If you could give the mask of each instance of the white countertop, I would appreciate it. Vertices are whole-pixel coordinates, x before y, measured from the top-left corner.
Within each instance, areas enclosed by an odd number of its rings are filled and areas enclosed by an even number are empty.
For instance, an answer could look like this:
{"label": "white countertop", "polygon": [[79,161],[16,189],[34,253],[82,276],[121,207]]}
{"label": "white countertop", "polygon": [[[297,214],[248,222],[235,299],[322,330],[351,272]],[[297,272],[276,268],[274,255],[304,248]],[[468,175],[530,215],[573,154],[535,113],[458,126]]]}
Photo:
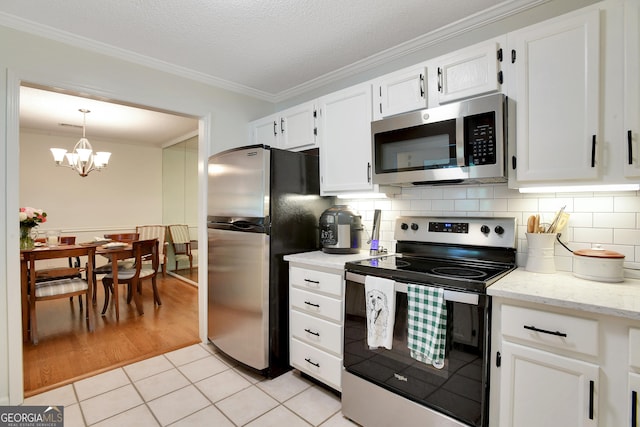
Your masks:
{"label": "white countertop", "polygon": [[[356,254],[329,254],[321,251],[317,251],[294,254],[284,256],[284,260],[289,262],[329,268],[344,269],[344,264],[347,262],[356,261],[374,257],[369,254],[369,250],[363,250]],[[381,257],[388,254],[382,254]]]}
{"label": "white countertop", "polygon": [[523,268],[518,268],[490,286],[487,291],[489,295],[585,311],[640,320],[640,280],[627,278],[624,282],[610,283],[591,281],[575,277],[571,272],[560,272],[549,274],[528,272]]}

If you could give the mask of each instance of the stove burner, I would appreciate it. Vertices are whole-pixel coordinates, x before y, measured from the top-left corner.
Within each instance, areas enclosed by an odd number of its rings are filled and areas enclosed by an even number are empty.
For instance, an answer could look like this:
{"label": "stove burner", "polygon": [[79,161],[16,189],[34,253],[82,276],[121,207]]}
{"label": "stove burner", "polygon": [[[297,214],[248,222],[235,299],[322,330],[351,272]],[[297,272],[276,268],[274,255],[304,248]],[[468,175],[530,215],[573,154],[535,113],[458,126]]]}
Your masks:
{"label": "stove burner", "polygon": [[399,268],[403,268],[408,267],[411,265],[410,262],[404,261],[405,260],[396,259],[395,262],[396,267]]}
{"label": "stove burner", "polygon": [[457,267],[436,267],[431,270],[433,274],[436,274],[451,277],[478,278],[484,277],[488,274],[482,271],[469,268]]}

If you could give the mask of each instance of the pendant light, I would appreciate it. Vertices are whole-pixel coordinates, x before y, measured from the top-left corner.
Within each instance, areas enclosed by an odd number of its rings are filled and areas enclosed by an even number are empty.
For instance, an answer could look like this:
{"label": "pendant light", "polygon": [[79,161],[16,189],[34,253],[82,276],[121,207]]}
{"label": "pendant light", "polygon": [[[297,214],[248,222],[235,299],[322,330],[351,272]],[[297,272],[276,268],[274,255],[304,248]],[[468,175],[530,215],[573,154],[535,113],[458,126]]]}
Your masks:
{"label": "pendant light", "polygon": [[[86,109],[78,109],[83,115],[82,137],[75,145],[72,152],[68,153],[66,149],[56,148],[50,148],[57,166],[61,166],[68,167],[76,171],[80,176],[85,177],[91,172],[96,170],[99,171],[107,166],[111,153],[107,152],[98,152],[94,153],[91,145],[85,134],[86,122],[86,114],[91,112]],[[64,163],[65,157],[67,162]]]}

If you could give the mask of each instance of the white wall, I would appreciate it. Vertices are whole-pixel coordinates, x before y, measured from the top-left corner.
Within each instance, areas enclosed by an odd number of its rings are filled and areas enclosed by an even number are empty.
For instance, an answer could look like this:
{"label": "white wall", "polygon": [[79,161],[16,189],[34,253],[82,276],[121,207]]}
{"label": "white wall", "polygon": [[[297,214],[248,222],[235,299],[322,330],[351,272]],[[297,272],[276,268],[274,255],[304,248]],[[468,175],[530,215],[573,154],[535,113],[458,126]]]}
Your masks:
{"label": "white wall", "polygon": [[[21,154],[19,150],[19,87],[21,81],[61,88],[120,101],[171,111],[201,118],[199,158],[199,241],[206,242],[205,212],[206,180],[204,163],[208,155],[231,147],[246,144],[246,124],[251,120],[273,112],[273,105],[190,79],[111,57],[0,26],[0,103],[0,163],[3,169],[0,178],[0,302],[0,404],[16,404],[22,402],[22,343],[20,317],[19,265],[17,212],[22,202],[49,209],[43,198],[21,200],[19,191]],[[199,311],[204,314],[206,305],[206,288],[201,286],[199,296]],[[205,338],[206,325],[202,315],[199,324],[201,337]],[[56,210],[50,213],[52,221],[62,221]],[[84,180],[107,179],[105,173],[99,177],[90,176]],[[46,182],[48,173],[39,172],[42,182]],[[206,244],[200,244],[201,251],[206,251]],[[112,223],[126,220],[120,217]],[[112,161],[115,169],[117,156]],[[203,276],[207,269],[200,269]]]}
{"label": "white wall", "polygon": [[124,141],[117,143],[89,139],[95,151],[107,151],[112,153],[109,166],[100,172],[95,171],[83,178],[69,168],[55,166],[49,148],[56,147],[72,148],[77,140],[73,138],[38,134],[20,131],[20,164],[19,183],[20,205],[44,209],[48,213],[47,222],[39,225],[38,230],[59,229],[65,234],[80,234],[80,238],[99,236],[106,232],[118,230],[135,230],[136,225],[163,223],[162,208],[162,149],[128,144]]}
{"label": "white wall", "polygon": [[[601,244],[604,248],[614,250],[625,255],[625,265],[640,270],[640,192],[622,192],[602,193],[594,192],[563,194],[521,194],[516,190],[507,189],[506,184],[490,185],[421,187],[403,188],[402,194],[390,199],[347,199],[338,201],[349,205],[360,213],[366,229],[371,231],[374,209],[381,209],[381,244],[391,250],[395,250],[393,231],[396,217],[406,215],[483,216],[501,216],[516,217],[518,226],[518,265],[522,266],[526,264],[527,245],[525,235],[527,218],[532,214],[541,213],[542,222],[550,222],[556,212],[564,205],[570,216],[567,228],[562,232],[561,240],[573,250],[590,247],[594,244]],[[556,268],[561,271],[572,271],[572,255],[556,242],[555,251]]]}

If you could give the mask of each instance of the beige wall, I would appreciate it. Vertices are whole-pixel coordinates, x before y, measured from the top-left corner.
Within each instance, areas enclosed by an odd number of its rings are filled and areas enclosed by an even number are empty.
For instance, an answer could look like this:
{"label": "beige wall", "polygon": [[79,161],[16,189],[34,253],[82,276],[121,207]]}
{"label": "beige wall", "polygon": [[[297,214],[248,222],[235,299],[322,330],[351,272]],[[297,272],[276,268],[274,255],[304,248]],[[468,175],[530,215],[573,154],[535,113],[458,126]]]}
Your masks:
{"label": "beige wall", "polygon": [[[267,115],[273,111],[273,104],[245,96],[185,77],[79,48],[70,44],[65,44],[0,26],[0,130],[0,162],[2,169],[0,176],[0,285],[0,404],[17,404],[22,402],[22,345],[21,338],[17,210],[23,202],[49,210],[52,222],[89,225],[90,221],[123,225],[134,224],[148,213],[146,207],[138,210],[131,216],[100,217],[100,221],[84,217],[77,222],[61,216],[59,208],[47,199],[48,194],[29,195],[23,198],[20,194],[21,160],[25,153],[20,151],[19,136],[19,88],[21,81],[29,82],[175,112],[201,118],[199,158],[199,204],[198,208],[199,240],[206,242],[205,213],[206,180],[204,163],[209,154],[246,143],[246,124],[251,120]],[[123,176],[115,173],[126,160],[117,158],[119,150],[113,147],[114,154],[109,172],[85,178],[84,183],[96,183],[111,178],[124,181]],[[44,169],[37,172],[40,186],[49,185],[48,175],[58,176],[75,188],[81,182],[72,180],[68,171]],[[206,304],[206,288],[202,287],[199,295],[200,335],[206,340],[206,325],[204,316]],[[120,187],[105,183],[104,190],[111,193]],[[95,192],[92,196],[92,204],[99,205],[103,203]],[[130,179],[123,188],[131,189]]]}

